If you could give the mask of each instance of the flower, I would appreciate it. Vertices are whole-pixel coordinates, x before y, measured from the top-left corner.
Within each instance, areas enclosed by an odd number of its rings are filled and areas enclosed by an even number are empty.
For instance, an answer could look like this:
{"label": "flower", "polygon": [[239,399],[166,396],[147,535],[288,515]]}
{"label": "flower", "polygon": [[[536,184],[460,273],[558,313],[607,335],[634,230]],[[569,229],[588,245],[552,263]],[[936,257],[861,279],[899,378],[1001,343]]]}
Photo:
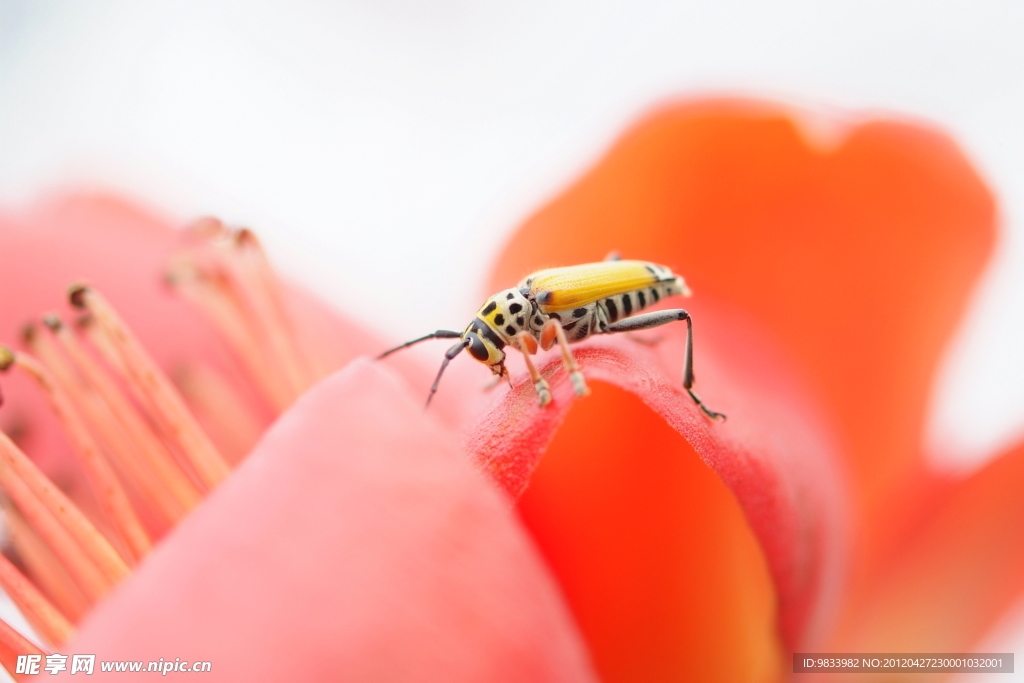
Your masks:
{"label": "flower", "polygon": [[[995,235],[995,199],[950,138],[918,122],[875,120],[836,121],[757,101],[708,100],[664,105],[627,132],[588,173],[526,222],[511,238],[491,279],[492,288],[544,264],[595,261],[610,249],[655,258],[684,272],[696,294],[692,302],[701,393],[713,406],[731,415],[723,434],[736,426],[730,393],[716,394],[718,367],[705,369],[714,346],[728,345],[730,363],[751,355],[744,338],[707,331],[724,308],[738,310],[780,347],[780,352],[808,383],[819,413],[812,418],[836,440],[844,498],[831,501],[849,519],[851,538],[841,540],[845,578],[819,629],[786,630],[784,602],[780,604],[783,670],[794,650],[836,652],[967,652],[1022,594],[1020,559],[1024,444],[1008,449],[978,473],[957,480],[928,469],[922,446],[925,409],[939,359],[965,310],[972,287],[991,254]],[[616,558],[643,521],[683,512],[690,490],[676,481],[652,504],[650,488],[638,486],[627,496],[624,483],[651,466],[649,446],[633,431],[619,432],[584,456],[572,453],[573,435],[558,432],[520,502],[523,516],[563,586],[605,680],[626,680],[625,671],[651,671],[658,665],[620,644],[630,638],[659,643],[689,617],[704,621],[706,613],[679,615],[676,621],[629,623],[642,609],[611,604],[607,597],[632,586],[649,610],[691,578],[680,573],[651,585],[653,551],[631,562]],[[574,437],[590,428],[582,412],[602,410],[622,425],[650,423],[633,399],[619,394],[601,409],[580,403]],[[624,531],[578,539],[579,524],[591,517],[617,519]],[[647,546],[674,548],[678,527],[648,529]],[[596,471],[590,462],[616,450],[624,455],[614,470]],[[743,502],[742,492],[723,474],[756,531],[761,510]],[[778,398],[770,389],[755,396],[757,411],[767,410]],[[607,495],[574,495],[572,482],[591,479],[590,487]],[[734,571],[737,561],[719,563],[718,574]],[[747,363],[741,372],[755,378],[758,364]],[[672,646],[665,646],[660,661],[668,661]]]}
{"label": "flower", "polygon": [[[919,447],[928,381],[994,241],[994,202],[975,172],[948,138],[916,124],[872,121],[809,128],[808,117],[765,103],[716,100],[664,106],[627,133],[591,172],[529,220],[512,238],[492,277],[495,291],[538,267],[598,260],[610,250],[671,265],[693,286],[698,389],[709,405],[731,416],[724,425],[707,420],[678,386],[684,340],[670,325],[652,339],[591,339],[575,348],[594,394],[578,402],[557,358],[542,363],[555,402],[541,409],[524,373],[513,371],[513,388],[481,395],[471,363],[453,364],[430,415],[417,405],[433,371],[402,360],[373,363],[359,359],[305,391],[330,363],[303,364],[328,348],[323,339],[345,340],[343,362],[375,343],[364,333],[309,304],[308,297],[274,285],[260,263],[253,291],[274,292],[248,309],[274,315],[275,295],[288,302],[266,336],[240,335],[229,311],[201,291],[212,255],[201,246],[175,268],[176,287],[213,315],[231,350],[185,309],[151,318],[141,285],[171,248],[168,234],[152,227],[139,250],[139,277],[119,282],[103,259],[94,284],[108,295],[164,367],[203,362],[237,389],[250,374],[266,420],[284,411],[235,471],[160,542],[133,575],[90,611],[68,648],[123,660],[210,660],[226,680],[372,678],[409,680],[779,680],[796,650],[960,652],[970,647],[1019,594],[1019,502],[1021,446],[966,480],[945,480],[927,469]],[[154,219],[110,200],[81,200],[51,211],[63,225],[79,206],[96,223],[153,225]],[[41,440],[41,413],[29,406],[18,417],[25,440],[39,436],[45,464],[61,466],[57,445]],[[53,264],[45,248],[24,238],[25,283]],[[181,336],[182,319],[201,342],[177,356],[167,325]],[[220,384],[207,380],[193,397],[200,414],[217,412],[201,397]],[[488,475],[516,504],[517,519],[477,469]],[[246,431],[234,428],[219,436],[240,451]],[[295,340],[334,319],[334,335]],[[233,241],[249,249],[253,236],[243,231]],[[193,237],[221,230],[204,223]]]}
{"label": "flower", "polygon": [[[288,408],[241,465],[155,547],[129,579],[104,596],[87,595],[91,607],[71,641],[53,643],[61,653],[96,654],[99,660],[210,662],[218,680],[332,680],[355,677],[419,680],[590,680],[588,659],[554,585],[498,494],[457,454],[444,430],[433,424],[388,371],[362,360],[324,381]],[[193,378],[222,372],[239,389],[247,386],[236,352],[233,358],[204,319],[175,299],[159,281],[174,246],[182,239],[152,215],[110,197],[79,197],[48,203],[26,215],[5,218],[0,234],[3,251],[19,256],[0,276],[5,297],[0,319],[6,335],[47,308],[46,289],[59,292],[84,270],[95,290],[75,290],[74,300],[90,309],[95,327],[106,325],[100,291],[108,295],[164,368],[191,366]],[[58,479],[77,481],[46,411],[21,399],[39,392],[5,373],[5,423]],[[299,348],[330,351],[318,342],[337,339],[333,349],[358,350],[377,343],[303,294],[284,290]],[[185,238],[201,242],[175,270],[176,287],[188,287],[193,268],[209,273],[208,222]],[[6,667],[24,650],[3,646],[0,655]],[[275,380],[264,380],[264,399],[273,400]],[[251,383],[244,398],[259,405]],[[238,415],[216,416],[231,423]],[[232,238],[250,241],[243,231]]]}

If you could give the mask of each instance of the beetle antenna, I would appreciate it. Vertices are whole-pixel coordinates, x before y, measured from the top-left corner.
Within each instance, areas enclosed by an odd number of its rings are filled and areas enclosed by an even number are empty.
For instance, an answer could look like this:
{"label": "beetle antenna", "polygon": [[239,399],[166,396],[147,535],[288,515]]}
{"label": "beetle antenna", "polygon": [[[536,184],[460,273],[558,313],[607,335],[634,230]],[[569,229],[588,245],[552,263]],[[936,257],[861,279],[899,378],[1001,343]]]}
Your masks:
{"label": "beetle antenna", "polygon": [[436,338],[458,338],[462,336],[460,332],[448,330],[438,330],[432,333],[405,343],[382,353],[376,358],[379,360],[395,352],[424,341]]}
{"label": "beetle antenna", "polygon": [[440,380],[446,368],[452,359],[456,357],[461,351],[469,345],[469,341],[465,340],[458,343],[450,348],[446,353],[439,371],[429,393],[425,408],[428,408],[435,393],[437,392]]}

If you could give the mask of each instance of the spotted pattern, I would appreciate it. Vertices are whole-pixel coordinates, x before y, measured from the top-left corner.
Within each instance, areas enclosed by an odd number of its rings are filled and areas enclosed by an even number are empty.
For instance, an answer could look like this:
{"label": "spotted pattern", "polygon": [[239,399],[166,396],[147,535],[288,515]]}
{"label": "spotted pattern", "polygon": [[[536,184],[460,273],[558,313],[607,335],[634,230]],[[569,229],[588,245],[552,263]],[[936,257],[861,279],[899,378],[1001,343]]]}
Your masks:
{"label": "spotted pattern", "polygon": [[609,325],[630,317],[666,297],[682,294],[683,282],[666,268],[650,264],[647,268],[660,280],[652,285],[638,290],[616,294],[569,311],[544,312],[544,302],[527,298],[528,288],[506,290],[495,294],[486,301],[463,334],[472,356],[492,367],[497,374],[503,366],[505,355],[504,346],[519,347],[515,339],[523,330],[538,340],[544,325],[549,319],[560,320],[569,342],[580,341],[594,334],[605,333]]}

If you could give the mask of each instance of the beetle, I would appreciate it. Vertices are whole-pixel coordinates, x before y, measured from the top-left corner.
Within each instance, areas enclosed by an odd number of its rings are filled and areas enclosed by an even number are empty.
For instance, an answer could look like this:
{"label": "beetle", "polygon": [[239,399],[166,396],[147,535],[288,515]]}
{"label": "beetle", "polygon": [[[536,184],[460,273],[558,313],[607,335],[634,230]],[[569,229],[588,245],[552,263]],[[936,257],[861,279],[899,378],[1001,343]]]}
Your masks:
{"label": "beetle", "polygon": [[541,270],[525,278],[517,287],[501,291],[487,299],[464,331],[438,330],[384,352],[378,359],[429,339],[459,338],[458,342],[447,351],[427,399],[428,407],[450,362],[465,349],[478,361],[488,366],[498,379],[508,378],[505,347],[515,348],[522,353],[542,407],[552,401],[549,386],[530,358],[540,348],[546,350],[558,343],[576,395],[584,396],[590,392],[568,346],[596,334],[611,334],[644,330],[679,321],[688,323],[682,384],[696,405],[711,419],[725,419],[724,414],[710,410],[693,390],[692,347],[692,321],[688,312],[680,308],[641,313],[646,308],[669,296],[691,294],[683,279],[664,266],[637,260],[621,260],[613,253],[606,261]]}

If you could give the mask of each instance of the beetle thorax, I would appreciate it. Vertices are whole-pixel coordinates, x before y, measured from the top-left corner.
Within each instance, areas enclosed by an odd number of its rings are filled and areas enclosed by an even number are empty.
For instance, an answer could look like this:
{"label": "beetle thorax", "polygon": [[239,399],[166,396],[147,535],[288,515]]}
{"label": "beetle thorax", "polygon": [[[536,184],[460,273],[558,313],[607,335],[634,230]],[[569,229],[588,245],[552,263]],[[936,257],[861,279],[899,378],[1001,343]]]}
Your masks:
{"label": "beetle thorax", "polygon": [[489,298],[481,308],[477,317],[485,323],[507,343],[513,343],[514,338],[523,330],[535,337],[539,332],[539,324],[535,324],[536,308],[518,289],[508,289],[500,292]]}

